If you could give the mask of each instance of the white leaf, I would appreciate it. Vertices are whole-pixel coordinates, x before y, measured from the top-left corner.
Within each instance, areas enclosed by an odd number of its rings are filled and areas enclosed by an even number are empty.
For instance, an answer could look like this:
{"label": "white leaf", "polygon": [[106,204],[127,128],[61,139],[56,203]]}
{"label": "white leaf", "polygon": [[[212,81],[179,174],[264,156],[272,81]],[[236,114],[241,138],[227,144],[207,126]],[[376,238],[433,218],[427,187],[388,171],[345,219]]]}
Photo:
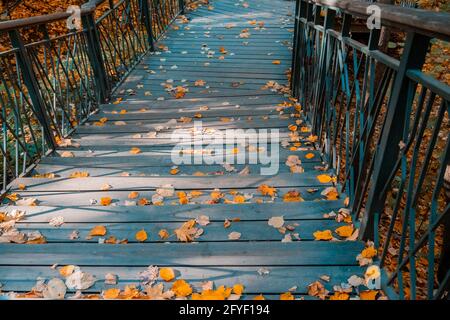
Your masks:
{"label": "white leaf", "polygon": [[231,240],[236,240],[240,239],[241,235],[241,233],[237,232],[232,232],[228,235],[228,239]]}
{"label": "white leaf", "polygon": [[56,217],[52,217],[54,218],[50,219],[49,224],[50,225],[54,227],[58,227],[62,225],[63,223],[64,225],[64,217],[62,216],[58,216]]}
{"label": "white leaf", "polygon": [[276,217],[271,217],[268,221],[268,225],[278,229],[279,228],[280,228],[284,225],[284,221],[283,216],[274,216]]}
{"label": "white leaf", "polygon": [[52,278],[48,283],[42,293],[45,299],[64,299],[66,292],[66,287],[64,283],[61,279],[57,278]]}
{"label": "white leaf", "polygon": [[208,225],[209,223],[210,225],[210,221],[208,216],[204,215],[199,215],[196,219],[196,221],[199,225],[204,226]]}

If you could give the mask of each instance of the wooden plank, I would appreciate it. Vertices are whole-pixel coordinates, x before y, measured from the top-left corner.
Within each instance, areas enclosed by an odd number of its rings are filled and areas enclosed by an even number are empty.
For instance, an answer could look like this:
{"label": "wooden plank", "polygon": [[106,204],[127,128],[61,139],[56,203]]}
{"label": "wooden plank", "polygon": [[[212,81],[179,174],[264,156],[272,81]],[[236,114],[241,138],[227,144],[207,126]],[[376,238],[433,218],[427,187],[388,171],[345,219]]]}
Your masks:
{"label": "wooden plank", "polygon": [[[202,227],[204,233],[195,241],[199,242],[232,241],[227,238],[230,232],[237,232],[241,233],[240,239],[234,241],[280,241],[285,237],[278,230],[268,225],[267,221],[247,221],[233,222],[229,228],[224,228],[223,224],[225,219],[225,215],[221,221],[213,221],[206,226]],[[173,231],[181,227],[184,222],[167,222],[161,223],[127,222],[123,221],[118,223],[103,223],[107,230],[106,236],[102,237],[107,239],[112,236],[119,240],[123,239],[127,239],[129,243],[137,243],[135,236],[138,231],[145,230],[148,236],[146,243],[179,242]],[[88,237],[90,230],[99,224],[97,222],[83,223],[65,223],[61,226],[56,228],[46,223],[36,223],[30,224],[23,222],[16,225],[18,230],[25,232],[30,232],[38,230],[46,239],[48,243],[98,243],[98,237]],[[344,225],[333,220],[291,220],[287,223],[294,226],[298,224],[293,232],[298,234],[302,241],[309,241],[314,240],[313,233],[319,230],[334,230],[338,227]],[[168,239],[161,239],[157,233],[163,229],[167,230],[170,235]],[[70,235],[75,230],[79,231],[79,238],[74,240],[70,239]],[[298,241],[294,237],[292,241]]]}
{"label": "wooden plank", "polygon": [[56,178],[52,179],[44,178],[19,178],[12,182],[11,187],[11,191],[20,191],[19,185],[24,184],[27,190],[21,192],[52,191],[91,191],[102,190],[102,186],[108,183],[115,191],[128,190],[154,190],[162,185],[169,184],[174,186],[178,189],[199,189],[222,188],[252,188],[265,184],[272,186],[283,187],[327,186],[332,185],[329,183],[321,184],[316,177],[318,175],[314,172],[305,172],[301,174],[280,174],[273,176],[247,175],[244,180],[234,176],[222,176],[218,179],[215,177],[193,176],[186,177],[182,176],[148,177],[110,177],[106,178],[102,177],[75,178],[71,179],[65,178]]}
{"label": "wooden plank", "polygon": [[22,245],[0,244],[1,265],[50,265],[57,264],[61,265],[72,264],[83,266],[107,265],[112,266],[140,266],[145,267],[149,265],[169,266],[310,266],[327,265],[331,266],[350,265],[357,265],[356,257],[364,247],[364,243],[354,241],[332,242],[309,241],[285,242],[226,242],[178,243],[166,243],[160,244],[146,243],[119,245],[112,245],[79,243],[75,245],[59,243],[54,243],[30,245]]}
{"label": "wooden plank", "polygon": [[[243,284],[246,294],[282,293],[293,287],[297,287],[292,293],[297,294],[307,293],[307,286],[323,275],[329,275],[331,279],[329,283],[324,283],[327,290],[332,290],[333,285],[339,285],[353,275],[363,276],[365,269],[355,266],[330,266],[316,267],[312,266],[304,267],[282,267],[276,266],[268,267],[269,273],[266,277],[258,274],[258,267],[239,267],[221,266],[204,268],[198,267],[178,267],[174,267],[177,278],[185,279],[197,292],[201,290],[201,282],[212,280],[217,287],[221,285],[230,286],[237,283]],[[16,266],[12,267],[0,266],[0,281],[3,285],[2,290],[7,291],[28,291],[35,285],[37,277],[48,279],[61,277],[58,271],[52,269],[47,266],[41,267]],[[145,271],[146,267],[97,267],[85,266],[82,270],[95,276],[98,280],[93,287],[82,292],[100,292],[108,288],[115,287],[123,288],[129,284],[140,284],[139,273]],[[104,278],[107,273],[117,274],[119,281],[119,285],[104,285]],[[170,288],[171,284],[165,284],[165,288]]]}
{"label": "wooden plank", "polygon": [[[94,203],[93,207],[100,206],[100,200],[104,197],[110,197],[112,200],[112,206],[126,206],[126,201],[129,201],[128,195],[133,190],[116,191],[112,190],[106,191],[78,191],[76,192],[72,191],[40,191],[32,192],[22,191],[18,192],[21,197],[27,197],[36,198],[38,205],[47,206],[88,206]],[[326,188],[318,185],[317,187],[277,187],[277,191],[280,196],[273,199],[266,196],[262,196],[256,188],[237,188],[221,189],[225,196],[223,201],[233,202],[234,196],[229,193],[238,191],[241,194],[248,194],[253,197],[246,202],[253,203],[263,202],[266,203],[284,203],[282,196],[291,191],[296,191],[300,192],[302,198],[306,201],[319,201],[328,202],[325,198],[319,194]],[[210,193],[215,189],[203,189],[203,194],[197,198],[191,199],[189,205],[210,203],[211,199]],[[144,198],[150,200],[155,193],[153,190],[139,190],[140,199]],[[164,204],[169,205],[180,206],[178,197],[176,195],[165,199]],[[193,189],[180,189],[176,191],[181,191],[188,192]],[[341,199],[345,199],[345,194],[340,194]],[[317,190],[312,193],[308,192],[312,189]],[[184,211],[187,207],[182,206]]]}
{"label": "wooden plank", "polygon": [[324,219],[323,214],[333,211],[337,212],[340,208],[344,207],[342,199],[333,201],[310,201],[290,203],[270,203],[220,204],[213,205],[199,204],[191,204],[182,206],[105,206],[85,206],[67,207],[62,204],[55,206],[7,206],[1,207],[1,211],[10,212],[14,210],[24,211],[26,215],[23,222],[29,223],[47,223],[53,218],[63,215],[65,223],[77,223],[86,222],[107,223],[130,222],[134,221],[147,222],[185,221],[196,218],[200,215],[208,215],[211,221],[221,221],[225,218],[231,219],[239,218],[243,221],[267,221],[270,217],[282,214],[285,220],[297,220]]}
{"label": "wooden plank", "polygon": [[[61,177],[67,177],[76,172],[83,171],[87,171],[91,177],[122,176],[125,171],[132,176],[167,175],[168,170],[168,166],[144,166],[138,167],[128,166],[108,168],[107,166],[94,167],[96,166],[87,166],[82,163],[64,166],[65,165],[54,165],[38,164],[30,175],[52,173]],[[219,165],[210,165],[206,168],[201,165],[192,165],[190,166],[182,166],[181,169],[183,175],[193,175],[202,170],[205,175],[211,175],[216,176],[220,174],[229,175],[238,175],[240,171],[244,169],[246,165],[235,165],[236,172],[226,172],[223,166]],[[314,170],[314,167],[318,165],[317,161],[316,162],[303,163],[302,166],[305,170]],[[249,172],[260,172],[262,165],[248,165]],[[280,166],[278,173],[290,173],[290,168],[286,166]]]}

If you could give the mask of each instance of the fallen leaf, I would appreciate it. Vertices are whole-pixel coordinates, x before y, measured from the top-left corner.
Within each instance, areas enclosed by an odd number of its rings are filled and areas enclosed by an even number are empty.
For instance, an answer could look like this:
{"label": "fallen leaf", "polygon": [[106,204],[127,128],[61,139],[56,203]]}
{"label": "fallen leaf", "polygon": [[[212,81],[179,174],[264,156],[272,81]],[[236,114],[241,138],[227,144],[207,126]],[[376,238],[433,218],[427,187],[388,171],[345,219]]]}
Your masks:
{"label": "fallen leaf", "polygon": [[208,216],[204,215],[199,215],[196,219],[195,221],[200,225],[202,226],[206,226],[206,225],[210,224],[210,221]]}
{"label": "fallen leaf", "polygon": [[235,284],[232,289],[233,293],[237,294],[238,295],[242,295],[242,294],[244,290],[244,286],[241,284]]}
{"label": "fallen leaf", "polygon": [[110,197],[102,197],[100,200],[100,204],[103,206],[109,206],[111,204],[112,200]]}
{"label": "fallen leaf", "polygon": [[280,300],[295,300],[295,298],[292,294],[292,293],[288,291],[289,292],[287,292],[280,294]]}
{"label": "fallen leaf", "polygon": [[321,174],[316,177],[320,183],[324,183],[337,182],[335,181],[337,180],[329,175],[325,174]]}
{"label": "fallen leaf", "polygon": [[273,59],[272,64],[278,65],[281,64],[281,61],[279,60],[274,60]]}
{"label": "fallen leaf", "polygon": [[66,292],[66,286],[62,280],[58,278],[52,278],[47,284],[45,288],[42,293],[44,298],[49,299],[64,299]]}
{"label": "fallen leaf", "polygon": [[277,229],[282,227],[284,225],[284,221],[283,216],[274,216],[276,217],[271,217],[268,221],[268,225],[273,227]]}
{"label": "fallen leaf", "polygon": [[75,265],[68,265],[61,267],[59,270],[59,274],[64,277],[68,277],[70,275],[75,271],[76,267]]}
{"label": "fallen leaf", "polygon": [[107,231],[105,226],[101,225],[98,225],[96,226],[90,230],[89,236],[103,236],[105,235]]}
{"label": "fallen leaf", "polygon": [[266,300],[264,296],[261,294],[256,296],[252,299],[255,300]]}
{"label": "fallen leaf", "polygon": [[315,240],[323,240],[328,241],[332,239],[333,238],[331,230],[325,230],[323,231],[317,231],[313,233]]}
{"label": "fallen leaf", "polygon": [[111,288],[104,291],[103,291],[102,295],[104,299],[117,299],[119,297],[120,293],[120,289],[116,288]]}
{"label": "fallen leaf", "polygon": [[237,232],[232,232],[228,235],[228,239],[231,240],[236,240],[240,239],[241,235],[241,233]]}
{"label": "fallen leaf", "polygon": [[177,297],[186,297],[192,294],[192,290],[191,286],[184,280],[180,279],[173,283],[171,290],[174,292]]}
{"label": "fallen leaf", "polygon": [[141,153],[141,152],[140,148],[136,147],[132,147],[130,150],[130,153],[133,154],[137,154]]}
{"label": "fallen leaf", "polygon": [[171,268],[161,268],[159,271],[159,275],[163,280],[167,282],[172,281],[175,277],[175,273],[173,269]]}
{"label": "fallen leaf", "polygon": [[353,225],[347,225],[339,227],[334,231],[338,234],[338,235],[345,238],[350,237],[353,233],[353,229],[354,231]]}
{"label": "fallen leaf", "polygon": [[89,173],[87,172],[83,172],[77,171],[72,173],[71,173],[69,177],[72,178],[84,178],[89,177]]}
{"label": "fallen leaf", "polygon": [[138,231],[135,236],[136,240],[140,242],[145,242],[143,241],[147,240],[147,235],[146,231],[142,229],[143,230]]}
{"label": "fallen leaf", "polygon": [[376,290],[364,290],[366,291],[361,291],[359,295],[361,300],[376,300],[376,295],[377,297],[378,291]]}
{"label": "fallen leaf", "polygon": [[169,234],[167,230],[165,229],[161,229],[158,233],[159,237],[163,240],[167,239],[168,237],[169,239]]}

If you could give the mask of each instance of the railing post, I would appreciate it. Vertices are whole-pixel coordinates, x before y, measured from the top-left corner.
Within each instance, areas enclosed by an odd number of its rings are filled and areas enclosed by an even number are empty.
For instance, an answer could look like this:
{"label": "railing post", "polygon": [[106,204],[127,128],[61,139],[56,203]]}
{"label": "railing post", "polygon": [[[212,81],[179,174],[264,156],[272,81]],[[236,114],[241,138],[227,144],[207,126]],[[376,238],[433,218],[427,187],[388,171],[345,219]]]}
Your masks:
{"label": "railing post", "polygon": [[98,89],[99,99],[99,103],[104,103],[108,100],[110,93],[110,86],[107,75],[103,58],[100,44],[100,40],[96,26],[94,15],[93,16],[94,10],[82,16],[82,21],[85,31],[87,39],[87,51],[90,62],[92,69],[93,69],[96,87]]}
{"label": "railing post", "polygon": [[44,101],[42,97],[37,78],[33,68],[31,64],[31,60],[20,35],[17,29],[13,30],[9,31],[9,36],[13,47],[18,49],[17,56],[19,66],[22,72],[23,81],[28,91],[32,104],[33,111],[43,129],[43,135],[50,149],[56,149],[56,143],[50,123],[50,116],[47,112]]}
{"label": "railing post", "polygon": [[377,148],[372,179],[373,181],[368,197],[366,208],[362,218],[360,232],[360,237],[365,240],[369,239],[374,240],[377,217],[381,214],[384,207],[384,203],[387,195],[382,193],[396,162],[400,149],[399,144],[402,139],[405,126],[405,117],[411,116],[406,113],[408,101],[407,95],[409,83],[406,73],[409,69],[421,69],[424,63],[430,40],[429,37],[412,32],[409,32],[407,36],[399,68],[394,81],[387,111],[386,119],[382,133],[380,142]]}
{"label": "railing post", "polygon": [[178,0],[179,4],[180,14],[184,14],[185,12],[185,1],[183,0]]}
{"label": "railing post", "polygon": [[150,7],[148,3],[149,0],[141,0],[141,9],[143,22],[147,33],[148,42],[150,45],[151,51],[155,51],[154,44],[153,28],[152,19],[152,13]]}

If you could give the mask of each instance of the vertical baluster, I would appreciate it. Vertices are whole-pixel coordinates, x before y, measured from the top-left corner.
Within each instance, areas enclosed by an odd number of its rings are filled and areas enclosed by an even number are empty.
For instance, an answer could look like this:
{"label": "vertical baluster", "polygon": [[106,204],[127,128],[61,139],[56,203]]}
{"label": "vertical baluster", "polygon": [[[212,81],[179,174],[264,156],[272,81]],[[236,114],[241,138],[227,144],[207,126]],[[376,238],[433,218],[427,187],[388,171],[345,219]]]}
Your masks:
{"label": "vertical baluster", "polygon": [[412,69],[421,69],[423,65],[427,51],[430,39],[431,38],[411,32],[408,33],[398,72],[395,79],[387,111],[386,120],[374,166],[373,179],[373,185],[369,193],[365,213],[362,220],[360,236],[364,239],[374,239],[374,228],[377,227],[374,222],[375,215],[380,213],[383,209],[386,196],[380,193],[388,181],[389,174],[392,170],[399,151],[399,143],[402,138],[403,131],[405,124],[405,118],[407,106],[407,96],[409,81],[406,75],[407,70]]}

